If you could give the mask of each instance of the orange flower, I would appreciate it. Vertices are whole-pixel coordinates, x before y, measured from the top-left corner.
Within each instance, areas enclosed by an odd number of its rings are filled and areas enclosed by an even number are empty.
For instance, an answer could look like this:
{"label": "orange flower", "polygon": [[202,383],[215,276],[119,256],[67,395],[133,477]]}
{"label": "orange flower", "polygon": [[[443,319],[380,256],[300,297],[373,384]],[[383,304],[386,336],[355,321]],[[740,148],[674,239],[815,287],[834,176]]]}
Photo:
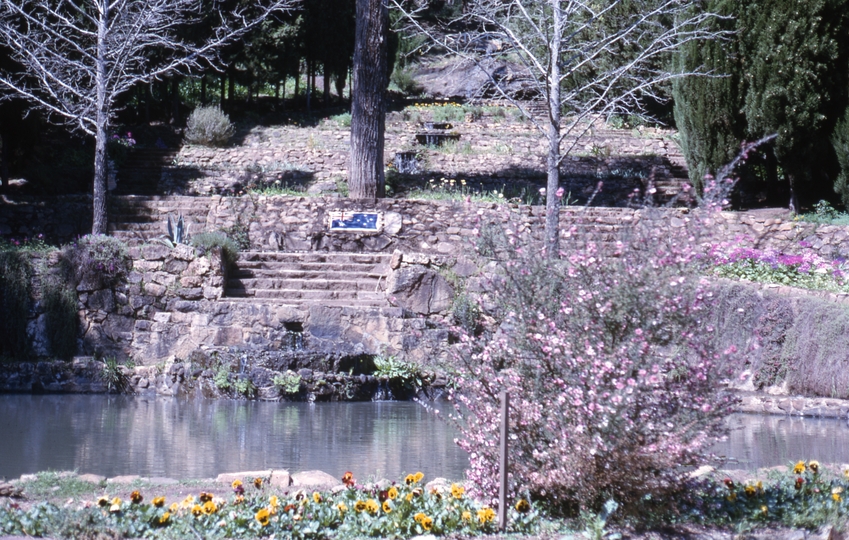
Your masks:
{"label": "orange flower", "polygon": [[211,493],[203,492],[201,492],[199,496],[199,502],[204,503],[212,500],[213,496]]}
{"label": "orange flower", "polygon": [[387,514],[391,513],[392,509],[391,503],[387,500],[383,502],[382,507],[383,512]]}
{"label": "orange flower", "polygon": [[139,504],[143,501],[143,497],[140,492],[141,491],[136,490],[131,493],[130,498],[131,502],[134,504]]}
{"label": "orange flower", "polygon": [[318,504],[319,503],[321,503],[323,499],[322,498],[321,494],[318,492],[314,492],[312,496],[314,502]]}
{"label": "orange flower", "polygon": [[203,507],[199,504],[195,504],[191,509],[191,513],[196,517],[198,517],[204,513],[203,511]]}
{"label": "orange flower", "polygon": [[171,514],[171,513],[166,511],[158,520],[158,524],[161,525],[165,525],[169,522]]}
{"label": "orange flower", "polygon": [[209,500],[204,503],[202,507],[203,513],[207,515],[210,515],[216,512],[218,508],[217,507],[215,503],[211,500]]}
{"label": "orange flower", "polygon": [[387,495],[390,500],[394,500],[398,497],[398,492],[397,488],[393,486],[387,491]]}
{"label": "orange flower", "polygon": [[354,479],[353,473],[350,471],[346,471],[343,476],[342,479],[343,484],[348,487],[353,487],[355,482]]}
{"label": "orange flower", "polygon": [[525,513],[529,511],[530,509],[530,502],[524,499],[521,499],[516,502],[515,507],[516,510],[521,513]]}
{"label": "orange flower", "polygon": [[262,488],[263,484],[263,479],[258,477],[259,478],[255,478],[253,482],[256,488],[258,489]]}
{"label": "orange flower", "polygon": [[152,504],[156,507],[163,507],[165,503],[165,497],[163,496],[158,496],[160,497],[156,497],[152,500]]}
{"label": "orange flower", "polygon": [[453,497],[457,499],[462,499],[464,495],[465,489],[464,487],[456,483],[451,485],[451,492]]}

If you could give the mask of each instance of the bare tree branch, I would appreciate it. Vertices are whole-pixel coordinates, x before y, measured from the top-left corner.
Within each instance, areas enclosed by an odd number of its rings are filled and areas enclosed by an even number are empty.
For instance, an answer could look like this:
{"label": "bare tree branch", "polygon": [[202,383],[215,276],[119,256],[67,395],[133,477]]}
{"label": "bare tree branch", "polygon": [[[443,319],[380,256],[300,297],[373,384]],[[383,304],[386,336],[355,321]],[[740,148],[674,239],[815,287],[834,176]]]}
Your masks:
{"label": "bare tree branch", "polygon": [[[548,142],[546,205],[546,249],[552,257],[559,252],[559,212],[560,164],[576,147],[578,141],[599,119],[622,113],[643,114],[643,102],[646,98],[662,100],[655,88],[673,78],[704,73],[670,71],[668,59],[683,43],[720,38],[727,34],[712,24],[720,16],[704,12],[696,0],[465,0],[461,15],[454,20],[433,22],[423,16],[427,0],[390,0],[392,6],[402,14],[408,29],[427,36],[432,43],[457,56],[472,62],[487,75],[495,93],[515,105],[545,136]],[[508,83],[497,76],[496,70],[506,63],[521,66],[547,111],[545,118],[535,117],[520,96],[512,95]],[[481,42],[501,43],[494,53]]]}
{"label": "bare tree branch", "polygon": [[[219,50],[276,12],[294,9],[301,0],[263,0],[241,3],[241,7],[229,12],[220,11],[217,0],[0,0],[0,43],[8,47],[14,61],[24,68],[21,73],[0,73],[0,91],[7,90],[6,97],[24,97],[35,107],[45,111],[49,120],[67,125],[96,137],[93,233],[106,233],[106,168],[105,150],[109,127],[115,114],[118,97],[139,84],[162,78],[176,72],[190,72],[205,65],[217,66]],[[190,40],[187,30],[206,24],[207,38],[197,41]]]}

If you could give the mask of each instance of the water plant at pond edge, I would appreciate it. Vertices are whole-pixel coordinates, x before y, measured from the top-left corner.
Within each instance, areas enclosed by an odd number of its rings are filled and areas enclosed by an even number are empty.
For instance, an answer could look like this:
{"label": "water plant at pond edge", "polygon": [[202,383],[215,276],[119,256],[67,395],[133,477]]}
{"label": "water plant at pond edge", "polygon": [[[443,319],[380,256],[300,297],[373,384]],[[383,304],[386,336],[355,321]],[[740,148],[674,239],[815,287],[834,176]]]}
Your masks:
{"label": "water plant at pond edge", "polygon": [[300,390],[301,381],[302,379],[300,375],[288,369],[285,373],[273,375],[272,382],[282,394],[290,395],[297,394]]}
{"label": "water plant at pond edge", "polygon": [[805,250],[808,246],[803,243],[799,254],[787,254],[776,250],[736,247],[736,242],[732,244],[718,244],[711,247],[709,255],[715,265],[711,273],[716,276],[762,283],[772,283],[816,290],[824,290],[836,292],[849,292],[849,282],[847,282],[847,261],[826,259],[811,250]]}
{"label": "water plant at pond edge", "polygon": [[[39,503],[26,510],[13,503],[0,506],[0,534],[47,535],[57,537],[76,537],[83,527],[87,533],[118,537],[186,538],[191,537],[240,538],[275,535],[298,538],[360,537],[364,536],[404,538],[422,534],[475,534],[495,531],[495,513],[492,508],[468,498],[462,484],[424,488],[422,474],[407,476],[404,481],[385,486],[359,486],[351,476],[344,489],[327,492],[296,492],[290,495],[274,494],[262,484],[248,489],[242,481],[233,481],[231,494],[225,498],[206,492],[172,501],[159,494],[136,490],[125,499],[106,492],[95,501],[86,501],[78,509],[66,504],[61,508],[49,503]],[[526,499],[515,501],[511,513],[510,532],[528,533],[535,529],[539,515]]]}
{"label": "water plant at pond edge", "polygon": [[125,390],[129,381],[127,376],[124,372],[121,365],[116,358],[112,357],[102,359],[103,364],[100,375],[101,381],[106,384],[108,392],[121,392]]}
{"label": "water plant at pond edge", "polygon": [[473,337],[457,327],[460,344],[456,355],[458,387],[451,397],[461,405],[454,417],[460,430],[459,445],[470,454],[469,480],[479,496],[493,498],[497,490],[497,446],[499,418],[498,396],[503,388],[510,395],[510,454],[512,490],[525,489],[553,511],[575,516],[579,510],[598,511],[607,500],[616,500],[625,515],[642,512],[654,504],[668,506],[668,499],[681,491],[688,467],[701,463],[705,449],[726,430],[724,420],[734,401],[720,383],[724,375],[716,366],[737,352],[715,350],[713,329],[701,323],[712,302],[708,280],[700,276],[705,263],[698,256],[698,223],[689,217],[682,235],[666,235],[649,212],[628,231],[629,237],[610,247],[588,243],[584,250],[560,254],[560,258],[549,258],[527,248],[528,242],[520,233],[497,226],[482,226],[479,249],[498,269],[486,291],[498,308],[480,336]]}
{"label": "water plant at pond edge", "polygon": [[424,387],[424,376],[420,368],[417,364],[399,360],[396,356],[376,355],[373,360],[375,368],[374,375],[379,378],[385,378],[390,382],[399,383],[407,390],[415,391]]}

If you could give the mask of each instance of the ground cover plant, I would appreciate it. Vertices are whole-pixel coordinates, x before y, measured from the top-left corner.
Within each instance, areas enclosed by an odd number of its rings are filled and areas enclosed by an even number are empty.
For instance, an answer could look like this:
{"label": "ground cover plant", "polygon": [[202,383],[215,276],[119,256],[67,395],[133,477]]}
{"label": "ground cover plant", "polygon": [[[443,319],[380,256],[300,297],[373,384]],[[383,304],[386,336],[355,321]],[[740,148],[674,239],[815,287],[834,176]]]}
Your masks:
{"label": "ground cover plant", "polygon": [[809,248],[808,244],[802,243],[797,253],[790,254],[771,249],[761,249],[750,247],[736,247],[738,241],[730,244],[726,243],[712,246],[709,254],[715,265],[711,272],[716,276],[762,283],[774,283],[809,289],[839,292],[849,292],[849,282],[847,282],[847,264],[845,260],[824,258]]}

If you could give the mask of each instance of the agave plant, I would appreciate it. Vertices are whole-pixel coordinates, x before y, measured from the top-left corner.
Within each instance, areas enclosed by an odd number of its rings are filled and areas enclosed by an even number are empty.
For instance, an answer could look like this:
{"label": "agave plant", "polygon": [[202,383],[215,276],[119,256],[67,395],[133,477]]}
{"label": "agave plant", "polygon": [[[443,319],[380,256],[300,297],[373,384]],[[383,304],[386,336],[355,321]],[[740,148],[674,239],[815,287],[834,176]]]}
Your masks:
{"label": "agave plant", "polygon": [[173,247],[179,244],[184,244],[188,243],[188,224],[184,222],[182,214],[180,214],[177,219],[172,222],[172,218],[169,214],[167,218],[167,235],[163,235],[160,239],[163,243],[171,247]]}

